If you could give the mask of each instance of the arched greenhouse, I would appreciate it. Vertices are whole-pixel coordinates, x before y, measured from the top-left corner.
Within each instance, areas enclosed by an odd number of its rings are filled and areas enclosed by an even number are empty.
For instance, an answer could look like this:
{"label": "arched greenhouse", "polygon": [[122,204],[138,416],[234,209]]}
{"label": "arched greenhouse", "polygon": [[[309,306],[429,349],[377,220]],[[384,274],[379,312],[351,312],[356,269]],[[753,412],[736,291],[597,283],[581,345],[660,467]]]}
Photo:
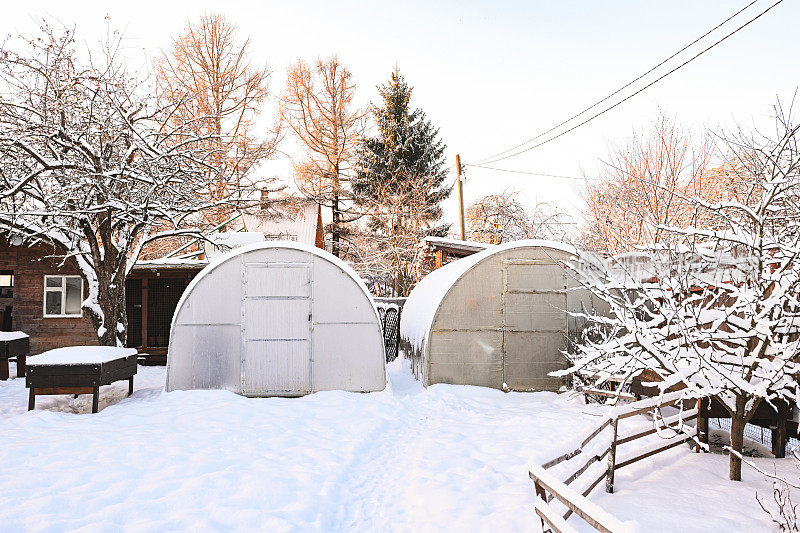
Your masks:
{"label": "arched greenhouse", "polygon": [[414,374],[426,386],[437,383],[464,384],[514,390],[556,390],[563,384],[561,379],[548,376],[549,372],[566,368],[568,362],[563,354],[570,340],[580,333],[584,320],[567,313],[594,309],[596,304],[590,292],[582,288],[561,262],[577,260],[576,248],[559,242],[527,240],[491,247],[481,252],[450,263],[432,272],[415,287],[405,304],[401,322],[402,345],[411,358]]}
{"label": "arched greenhouse", "polygon": [[224,389],[248,396],[297,396],[322,390],[375,391],[385,388],[385,361],[383,337],[378,316],[372,298],[356,273],[338,258],[317,248],[292,242],[277,241],[256,244],[236,249],[215,260],[190,283],[177,306],[173,319],[170,336],[166,386],[167,391],[193,389]]}

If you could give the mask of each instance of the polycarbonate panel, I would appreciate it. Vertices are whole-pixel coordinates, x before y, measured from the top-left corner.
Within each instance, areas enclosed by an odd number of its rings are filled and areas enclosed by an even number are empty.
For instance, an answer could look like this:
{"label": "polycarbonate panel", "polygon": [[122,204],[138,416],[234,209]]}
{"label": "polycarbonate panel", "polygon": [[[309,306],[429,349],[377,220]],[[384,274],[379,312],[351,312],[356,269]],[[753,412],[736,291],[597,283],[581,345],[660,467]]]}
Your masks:
{"label": "polycarbonate panel", "polygon": [[185,294],[185,299],[183,303],[176,311],[177,324],[241,324],[241,293],[242,289],[240,261],[238,257],[216,266],[213,270],[204,274],[202,279],[194,285],[190,284],[192,294]]}
{"label": "polycarbonate panel", "polygon": [[313,387],[314,391],[327,390],[366,391],[383,389],[385,385],[385,377],[384,362],[370,355],[378,351],[383,351],[383,338],[377,323],[368,324],[315,324],[313,334]]}
{"label": "polycarbonate panel", "polygon": [[506,262],[506,290],[511,291],[545,291],[564,290],[566,286],[565,272],[561,266],[552,262],[526,261],[521,261],[515,262]]}
{"label": "polycarbonate panel", "polygon": [[475,385],[499,388],[502,386],[502,331],[448,331],[434,330],[430,343],[430,366],[429,383],[449,383]]}
{"label": "polycarbonate panel", "polygon": [[216,389],[222,389],[239,392],[241,388],[240,377],[240,329],[239,325],[229,326],[206,326],[178,325],[173,328],[171,336],[171,347],[180,347],[179,351],[172,349],[168,357],[168,373],[167,390]]}
{"label": "polycarbonate panel", "polygon": [[251,341],[246,343],[246,349],[244,367],[244,394],[255,396],[275,394],[304,394],[311,391],[310,373],[311,369],[309,341]]}
{"label": "polycarbonate panel", "polygon": [[541,390],[557,391],[565,382],[560,378],[549,377],[548,373],[558,370],[562,370],[566,368],[566,364],[551,363],[508,363],[505,369],[505,376],[507,387],[512,390],[520,391]]}
{"label": "polycarbonate panel", "polygon": [[345,322],[373,322],[377,320],[374,305],[363,291],[357,290],[341,290],[345,286],[352,287],[355,283],[348,275],[335,265],[318,259],[314,264],[313,271],[314,280],[313,287],[314,300],[313,311],[314,321],[318,323]]}
{"label": "polycarbonate panel", "polygon": [[252,340],[277,339],[309,339],[311,312],[310,300],[305,299],[295,300],[280,300],[276,299],[254,300],[248,300],[244,301],[245,311],[245,338],[248,342]]}
{"label": "polycarbonate panel", "polygon": [[567,304],[565,295],[556,293],[506,293],[505,298],[505,327],[516,330],[541,331],[547,331],[558,330],[563,332],[566,327],[566,308]]}
{"label": "polycarbonate panel", "polygon": [[310,264],[280,263],[272,262],[268,263],[245,263],[247,279],[246,298],[263,297],[306,297],[310,295]]}
{"label": "polycarbonate panel", "polygon": [[510,363],[527,363],[562,362],[566,361],[562,353],[566,348],[565,332],[551,332],[547,333],[533,332],[512,332],[506,331],[504,337],[504,346],[506,351],[505,362]]}

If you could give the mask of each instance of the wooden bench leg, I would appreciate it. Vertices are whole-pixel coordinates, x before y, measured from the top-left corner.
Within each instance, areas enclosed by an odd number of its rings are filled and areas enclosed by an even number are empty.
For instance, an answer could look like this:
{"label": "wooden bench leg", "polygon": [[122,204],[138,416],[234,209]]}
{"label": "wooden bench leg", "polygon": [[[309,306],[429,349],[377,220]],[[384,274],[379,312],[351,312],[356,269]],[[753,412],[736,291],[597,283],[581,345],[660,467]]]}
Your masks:
{"label": "wooden bench leg", "polygon": [[27,355],[18,355],[16,361],[17,359],[17,377],[24,377],[26,373],[26,363]]}
{"label": "wooden bench leg", "polygon": [[134,386],[134,378],[132,375],[129,379],[129,385],[128,392],[128,396],[130,396],[133,394]]}
{"label": "wooden bench leg", "polygon": [[0,380],[7,380],[10,374],[9,369],[9,359],[3,357],[0,361]]}
{"label": "wooden bench leg", "polygon": [[99,387],[94,387],[93,390],[92,411],[92,413],[96,413],[98,412],[99,402]]}
{"label": "wooden bench leg", "polygon": [[28,409],[29,411],[34,409],[35,407],[35,390],[32,386],[29,390],[29,400]]}

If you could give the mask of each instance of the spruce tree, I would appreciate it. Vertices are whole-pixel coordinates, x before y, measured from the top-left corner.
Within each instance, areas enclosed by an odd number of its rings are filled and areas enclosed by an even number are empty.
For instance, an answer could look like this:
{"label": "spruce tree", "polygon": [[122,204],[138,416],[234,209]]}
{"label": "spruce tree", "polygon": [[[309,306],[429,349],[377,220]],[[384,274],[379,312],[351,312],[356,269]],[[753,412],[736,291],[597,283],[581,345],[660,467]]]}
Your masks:
{"label": "spruce tree", "polygon": [[382,273],[390,278],[394,295],[401,296],[407,295],[416,280],[415,265],[419,241],[426,235],[445,235],[449,229],[450,224],[439,224],[442,214],[441,202],[451,194],[452,187],[445,184],[448,174],[444,159],[445,144],[438,138],[439,130],[432,125],[422,110],[410,108],[411,89],[396,68],[387,84],[378,87],[382,102],[372,106],[371,113],[377,127],[377,136],[363,141],[357,155],[356,173],[351,183],[354,199],[367,216],[367,230],[363,236],[369,250],[362,255],[372,258],[364,266],[373,271]]}
{"label": "spruce tree", "polygon": [[416,184],[423,185],[424,220],[416,221],[424,226],[426,234],[444,235],[449,229],[449,224],[433,226],[442,216],[441,202],[450,195],[452,188],[444,183],[448,175],[444,157],[445,144],[438,138],[439,130],[432,125],[420,108],[410,110],[411,90],[400,71],[395,68],[387,84],[377,87],[383,103],[379,106],[372,105],[371,113],[378,130],[377,137],[365,139],[359,151],[355,178],[352,182],[352,189],[357,202],[364,204],[384,201],[388,193],[404,191]]}

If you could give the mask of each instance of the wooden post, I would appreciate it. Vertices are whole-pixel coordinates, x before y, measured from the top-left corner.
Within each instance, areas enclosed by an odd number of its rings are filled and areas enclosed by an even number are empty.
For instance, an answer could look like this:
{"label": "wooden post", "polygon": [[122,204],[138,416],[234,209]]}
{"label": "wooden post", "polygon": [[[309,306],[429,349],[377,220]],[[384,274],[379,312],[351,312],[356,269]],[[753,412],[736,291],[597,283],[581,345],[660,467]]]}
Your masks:
{"label": "wooden post", "polygon": [[148,279],[146,274],[142,279],[141,286],[142,295],[141,300],[142,303],[141,316],[142,351],[147,353],[148,339]]}
{"label": "wooden post", "polygon": [[444,251],[440,249],[435,252],[435,269],[441,268],[444,264]]}
{"label": "wooden post", "polygon": [[92,413],[96,413],[98,412],[99,404],[99,386],[94,386],[93,389],[92,409]]}
{"label": "wooden post", "polygon": [[26,361],[27,355],[17,355],[16,359],[17,361],[17,377],[24,377],[26,373]]}
{"label": "wooden post", "polygon": [[702,400],[698,398],[697,403],[698,416],[696,423],[696,453],[700,453],[701,449],[700,444],[703,438],[703,432],[704,420],[706,420],[702,415]]}
{"label": "wooden post", "polygon": [[618,428],[618,418],[614,418],[612,426],[613,428],[613,437],[608,457],[606,480],[606,493],[613,493],[615,462]]}
{"label": "wooden post", "polygon": [[28,409],[29,411],[34,409],[35,407],[35,389],[36,388],[32,387],[29,390],[29,400]]}
{"label": "wooden post", "polygon": [[785,458],[786,438],[786,418],[779,412],[777,416],[776,427],[772,429],[772,452],[775,458]]}
{"label": "wooden post", "polygon": [[[547,496],[544,488],[539,483],[538,479],[535,479],[534,481],[536,496],[545,502],[547,502]],[[544,519],[540,517],[542,525],[542,530],[544,533],[547,529],[547,525]]]}
{"label": "wooden post", "polygon": [[0,358],[0,380],[6,380],[10,377],[9,366],[9,359],[4,357],[5,358]]}
{"label": "wooden post", "polygon": [[128,392],[128,396],[130,396],[133,394],[134,386],[134,378],[132,375],[129,379],[129,385]]}
{"label": "wooden post", "polygon": [[460,234],[461,240],[466,240],[465,227],[465,221],[462,178],[462,169],[460,161],[460,155],[456,153],[457,189],[458,195]]}

